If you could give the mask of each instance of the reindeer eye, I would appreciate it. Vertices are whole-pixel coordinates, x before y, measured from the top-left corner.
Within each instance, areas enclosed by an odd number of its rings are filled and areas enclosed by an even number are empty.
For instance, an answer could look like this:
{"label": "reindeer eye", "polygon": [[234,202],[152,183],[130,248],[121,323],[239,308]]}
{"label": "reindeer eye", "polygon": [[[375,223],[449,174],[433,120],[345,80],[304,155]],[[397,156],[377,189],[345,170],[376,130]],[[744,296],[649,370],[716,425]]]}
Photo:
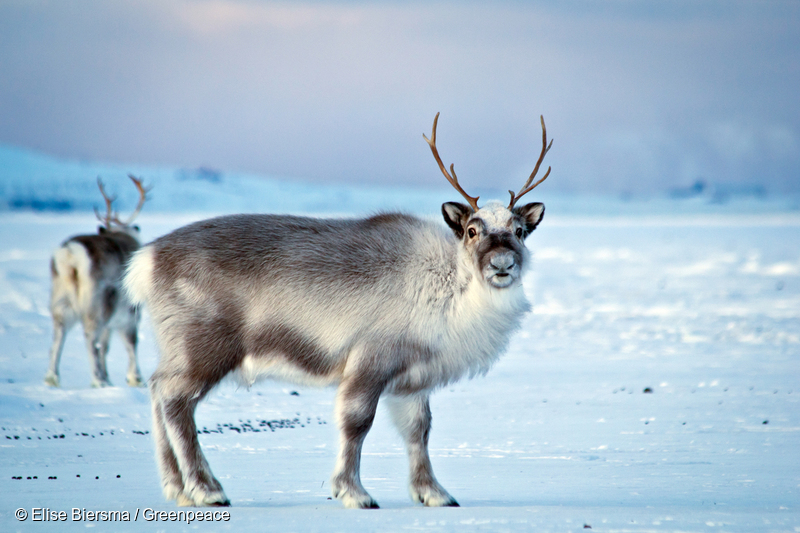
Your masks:
{"label": "reindeer eye", "polygon": [[474,238],[477,234],[477,233],[475,229],[476,228],[470,227],[467,233],[469,238]]}
{"label": "reindeer eye", "polygon": [[523,231],[522,228],[517,228],[515,233],[517,238],[519,238],[521,239],[523,235]]}

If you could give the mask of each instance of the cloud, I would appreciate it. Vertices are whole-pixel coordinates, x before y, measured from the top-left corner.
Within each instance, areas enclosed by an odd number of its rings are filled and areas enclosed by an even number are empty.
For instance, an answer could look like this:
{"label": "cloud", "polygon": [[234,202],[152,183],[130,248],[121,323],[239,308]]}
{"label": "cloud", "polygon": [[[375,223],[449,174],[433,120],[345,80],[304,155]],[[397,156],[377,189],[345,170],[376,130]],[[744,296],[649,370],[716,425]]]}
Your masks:
{"label": "cloud", "polygon": [[343,4],[314,4],[279,2],[280,3],[224,0],[177,1],[170,5],[174,19],[185,24],[191,30],[201,34],[232,37],[243,31],[264,31],[275,30],[307,32],[331,27],[354,28],[361,23],[363,9],[353,5]]}
{"label": "cloud", "polygon": [[772,191],[799,190],[800,101],[794,96],[800,79],[796,58],[800,55],[800,2],[674,2],[664,3],[567,1],[554,4],[519,2],[281,2],[234,0],[182,0],[67,3],[47,0],[0,4],[0,141],[39,149],[58,155],[124,162],[202,166],[328,181],[438,183],[437,169],[421,137],[439,110],[441,156],[457,165],[463,184],[505,190],[527,176],[538,155],[538,115],[544,114],[554,146],[547,159],[554,170],[547,187],[565,190],[650,192],[701,179],[711,182],[763,182]]}

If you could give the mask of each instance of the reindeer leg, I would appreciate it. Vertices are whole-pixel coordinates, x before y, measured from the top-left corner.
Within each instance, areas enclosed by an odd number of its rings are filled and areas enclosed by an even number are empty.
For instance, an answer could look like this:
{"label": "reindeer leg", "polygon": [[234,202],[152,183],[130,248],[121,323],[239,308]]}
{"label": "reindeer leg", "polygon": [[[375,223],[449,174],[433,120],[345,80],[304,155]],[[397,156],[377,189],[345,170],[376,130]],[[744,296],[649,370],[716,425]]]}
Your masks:
{"label": "reindeer leg", "polygon": [[164,420],[161,398],[156,385],[157,381],[151,381],[150,393],[153,420],[152,426],[156,449],[156,457],[162,484],[162,490],[165,497],[169,500],[177,500],[182,505],[190,504],[189,500],[183,496],[183,489],[184,485],[179,465],[170,444]]}
{"label": "reindeer leg", "polygon": [[[213,475],[199,444],[194,417],[195,409],[198,403],[216,383],[199,382],[189,375],[170,373],[166,379],[158,370],[151,378],[151,389],[154,399],[154,428],[162,421],[172,455],[176,461],[183,482],[182,491],[177,497],[179,504],[198,506],[229,506],[230,502],[224,493],[221,484]],[[174,484],[177,479],[170,456],[165,447],[160,445],[159,450],[159,460],[162,470],[162,483],[167,498],[172,497]],[[160,405],[160,412],[157,411],[156,400]]]}
{"label": "reindeer leg", "polygon": [[107,368],[107,358],[110,342],[111,331],[107,326],[101,328],[98,336],[97,347],[98,356],[101,371],[106,381],[110,384]]}
{"label": "reindeer leg", "polygon": [[89,354],[92,377],[91,386],[97,388],[111,386],[105,368],[101,337],[105,328],[101,328],[95,320],[86,316],[83,321],[84,336]]}
{"label": "reindeer leg", "polygon": [[379,508],[378,504],[365,490],[360,479],[360,467],[362,444],[372,425],[383,384],[370,383],[372,380],[361,378],[342,381],[337,392],[335,412],[340,429],[340,448],[336,466],[331,481],[333,496],[342,501],[346,508]]}
{"label": "reindeer leg", "polygon": [[62,316],[58,316],[54,315],[53,320],[53,341],[50,352],[50,360],[49,367],[44,379],[45,384],[55,387],[60,387],[59,368],[60,360],[66,336],[70,328],[74,325],[74,321],[67,320]]}
{"label": "reindeer leg", "polygon": [[429,403],[429,394],[425,392],[406,396],[397,396],[391,395],[386,397],[386,402],[394,422],[405,442],[410,462],[410,477],[409,492],[413,501],[422,503],[427,506],[437,507],[442,506],[459,506],[456,501],[438,482],[434,476],[428,450],[428,444],[432,418]]}
{"label": "reindeer leg", "polygon": [[229,506],[230,502],[224,493],[221,484],[213,475],[205,457],[200,449],[194,417],[197,400],[193,400],[183,397],[163,401],[162,410],[168,437],[183,476],[183,498],[179,498],[179,502],[183,505],[204,506]]}
{"label": "reindeer leg", "polygon": [[128,354],[128,359],[127,382],[130,387],[143,387],[145,384],[138,366],[137,355],[137,347],[138,337],[136,324],[134,323],[124,330],[120,332],[126,349]]}
{"label": "reindeer leg", "polygon": [[156,318],[156,331],[162,351],[161,359],[156,370],[150,379],[151,396],[154,402],[154,428],[160,432],[162,423],[172,456],[168,453],[161,434],[155,436],[163,441],[159,446],[159,460],[162,465],[162,481],[167,497],[171,497],[172,488],[177,481],[174,458],[182,481],[182,493],[177,497],[179,505],[210,506],[229,506],[230,502],[226,496],[219,481],[215,478],[200,447],[194,415],[197,404],[229,373],[239,364],[244,356],[242,341],[235,322],[223,319],[185,324],[185,333],[181,334]]}

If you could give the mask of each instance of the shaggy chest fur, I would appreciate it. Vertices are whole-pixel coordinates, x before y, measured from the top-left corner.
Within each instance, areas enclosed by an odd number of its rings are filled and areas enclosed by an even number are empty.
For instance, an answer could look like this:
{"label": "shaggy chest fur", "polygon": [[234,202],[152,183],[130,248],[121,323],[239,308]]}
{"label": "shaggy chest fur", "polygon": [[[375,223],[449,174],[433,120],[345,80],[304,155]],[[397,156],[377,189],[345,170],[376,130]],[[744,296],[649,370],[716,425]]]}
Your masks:
{"label": "shaggy chest fur", "polygon": [[512,334],[518,329],[523,315],[530,307],[520,287],[500,293],[476,281],[469,284],[464,293],[454,294],[449,312],[437,314],[432,312],[426,319],[418,322],[422,327],[409,333],[409,337],[418,339],[417,344],[427,348],[414,353],[405,354],[407,364],[389,384],[390,391],[410,393],[446,385],[465,376],[484,375],[505,350]]}

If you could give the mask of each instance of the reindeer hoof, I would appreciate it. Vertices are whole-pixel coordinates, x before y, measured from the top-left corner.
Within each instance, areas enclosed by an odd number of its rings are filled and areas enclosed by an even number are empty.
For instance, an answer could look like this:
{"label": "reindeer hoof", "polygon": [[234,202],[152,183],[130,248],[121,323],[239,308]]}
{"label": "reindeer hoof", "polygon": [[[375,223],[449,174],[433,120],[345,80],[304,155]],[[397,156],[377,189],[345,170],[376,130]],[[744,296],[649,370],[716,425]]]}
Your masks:
{"label": "reindeer hoof", "polygon": [[227,499],[226,499],[222,502],[221,502],[210,504],[210,506],[217,507],[230,507],[231,505],[230,501]]}
{"label": "reindeer hoof", "polygon": [[448,492],[437,483],[435,486],[412,488],[410,489],[412,500],[421,503],[426,506],[431,507],[460,507],[458,503]]}
{"label": "reindeer hoof", "polygon": [[340,498],[345,508],[354,509],[379,509],[378,503],[368,495],[365,495],[361,497],[354,497],[347,494]]}
{"label": "reindeer hoof", "polygon": [[211,507],[227,507],[231,505],[229,500],[221,490],[207,491],[199,487],[196,487],[189,491],[185,490],[178,496],[177,500],[178,506]]}
{"label": "reindeer hoof", "polygon": [[91,384],[92,389],[93,388],[100,388],[111,387],[113,386],[110,381],[106,380],[100,381],[102,380],[93,380]]}
{"label": "reindeer hoof", "polygon": [[48,372],[44,379],[44,383],[49,386],[56,387],[60,387],[60,383],[59,376],[55,374],[51,373]]}
{"label": "reindeer hoof", "polygon": [[231,505],[229,500],[223,496],[224,499],[220,501],[202,502],[198,503],[193,500],[189,497],[182,493],[178,495],[176,501],[177,505],[183,507],[230,507]]}
{"label": "reindeer hoof", "polygon": [[421,503],[427,507],[460,507],[457,501],[451,496],[447,495],[446,497],[426,497],[428,498],[417,500]]}
{"label": "reindeer hoof", "polygon": [[146,382],[139,376],[132,377],[134,378],[128,377],[127,380],[127,384],[131,387],[146,387]]}
{"label": "reindeer hoof", "polygon": [[362,490],[361,491],[350,489],[335,488],[332,492],[334,497],[340,500],[345,508],[354,509],[379,509],[378,503],[367,493]]}

